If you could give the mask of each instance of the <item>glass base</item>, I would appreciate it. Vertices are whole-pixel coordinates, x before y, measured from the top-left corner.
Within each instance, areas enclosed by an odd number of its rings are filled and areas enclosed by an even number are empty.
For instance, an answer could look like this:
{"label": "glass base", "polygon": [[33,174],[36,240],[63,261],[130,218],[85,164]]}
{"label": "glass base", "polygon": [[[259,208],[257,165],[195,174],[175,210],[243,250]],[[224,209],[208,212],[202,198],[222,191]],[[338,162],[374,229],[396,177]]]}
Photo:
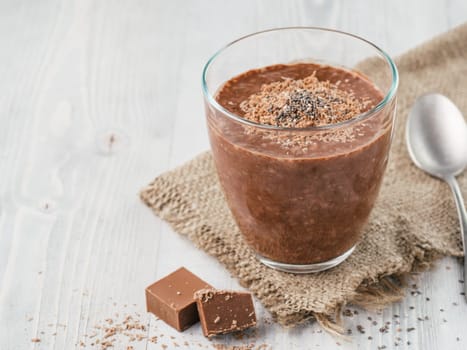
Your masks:
{"label": "glass base", "polygon": [[285,272],[299,274],[315,273],[329,269],[338,265],[348,258],[355,249],[355,245],[347,251],[341,255],[337,257],[327,261],[318,263],[310,264],[290,264],[278,262],[269,259],[257,254],[257,258],[265,265],[271,268]]}

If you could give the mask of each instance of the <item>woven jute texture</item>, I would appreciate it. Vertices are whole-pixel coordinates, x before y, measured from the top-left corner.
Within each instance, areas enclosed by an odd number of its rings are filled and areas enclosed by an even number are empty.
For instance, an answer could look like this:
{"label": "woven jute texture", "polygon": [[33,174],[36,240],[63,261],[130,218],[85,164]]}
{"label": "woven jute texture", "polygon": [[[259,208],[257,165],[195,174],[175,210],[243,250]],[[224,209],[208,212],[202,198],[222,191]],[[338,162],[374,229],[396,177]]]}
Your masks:
{"label": "woven jute texture", "polygon": [[[396,60],[400,75],[398,98],[397,124],[388,167],[379,197],[363,235],[353,254],[343,263],[337,267],[321,273],[305,275],[296,275],[280,272],[266,267],[259,262],[244,241],[227,207],[220,189],[210,153],[206,152],[182,166],[158,177],[141,191],[141,198],[159,217],[167,221],[175,231],[188,237],[196,246],[217,258],[243,285],[253,292],[279,323],[288,326],[296,325],[310,319],[317,319],[327,330],[338,331],[340,310],[348,303],[369,307],[381,307],[401,297],[401,289],[395,281],[424,265],[428,265],[441,255],[461,256],[461,242],[458,221],[452,195],[447,185],[425,174],[411,163],[405,144],[405,124],[408,112],[416,97],[427,92],[438,92],[449,96],[467,116],[467,24],[450,31],[406,53]],[[462,191],[467,190],[467,171],[458,178]],[[376,70],[380,68],[372,62],[366,62],[360,67],[364,71]]]}

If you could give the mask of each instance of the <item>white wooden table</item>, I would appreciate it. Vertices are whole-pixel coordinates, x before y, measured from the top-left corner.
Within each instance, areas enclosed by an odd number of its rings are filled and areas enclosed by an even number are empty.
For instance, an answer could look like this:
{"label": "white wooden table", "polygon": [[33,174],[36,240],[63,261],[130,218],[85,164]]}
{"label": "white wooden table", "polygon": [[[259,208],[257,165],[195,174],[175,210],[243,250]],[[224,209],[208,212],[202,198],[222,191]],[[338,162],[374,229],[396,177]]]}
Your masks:
{"label": "white wooden table", "polygon": [[[166,334],[157,344],[145,341],[133,343],[134,349],[173,348],[176,341],[183,348],[212,348],[213,343],[203,339],[198,325],[181,335],[145,314],[144,287],[183,264],[219,288],[240,288],[218,262],[195,248],[152,214],[139,200],[138,191],[156,175],[187,160],[208,147],[200,85],[201,69],[208,57],[223,44],[247,33],[277,26],[308,25],[338,28],[364,36],[396,55],[429,38],[467,20],[467,2],[459,0],[427,1],[384,0],[380,1],[265,1],[99,0],[48,1],[1,0],[0,8],[0,350],[101,348],[77,345],[95,324],[116,313],[140,312],[142,320],[150,325],[148,333]],[[269,315],[258,305],[260,324],[256,345],[266,344],[275,349],[467,349],[467,306],[459,293],[461,273],[458,262],[452,259],[443,259],[432,272],[421,275],[419,285],[421,295],[411,296],[378,314],[359,310],[359,314],[344,320],[353,333],[351,342],[336,339],[322,332],[316,324],[288,330],[263,322]],[[247,344],[252,340],[228,337],[215,342],[233,345]],[[391,322],[386,334],[378,331],[387,320]],[[114,349],[127,349],[127,343],[116,343]],[[365,335],[356,330],[357,324],[365,327]],[[379,325],[371,326],[368,316]]]}

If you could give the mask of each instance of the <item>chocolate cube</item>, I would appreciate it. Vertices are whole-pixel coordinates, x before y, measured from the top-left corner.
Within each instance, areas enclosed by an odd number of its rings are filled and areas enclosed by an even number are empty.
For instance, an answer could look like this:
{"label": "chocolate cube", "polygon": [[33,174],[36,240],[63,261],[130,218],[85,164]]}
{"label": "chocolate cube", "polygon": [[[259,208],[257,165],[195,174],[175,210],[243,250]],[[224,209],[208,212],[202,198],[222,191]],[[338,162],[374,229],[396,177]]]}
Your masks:
{"label": "chocolate cube", "polygon": [[223,334],[243,330],[252,326],[256,325],[256,317],[252,297],[250,293],[242,292],[226,291],[211,289],[204,289],[195,293],[195,297],[203,332],[206,337],[210,337],[219,334]]}
{"label": "chocolate cube", "polygon": [[171,326],[181,332],[200,320],[199,319],[196,304],[194,297],[194,293],[202,289],[208,288],[212,288],[211,286],[183,267],[182,267],[146,288],[146,295],[147,311],[154,314]]}

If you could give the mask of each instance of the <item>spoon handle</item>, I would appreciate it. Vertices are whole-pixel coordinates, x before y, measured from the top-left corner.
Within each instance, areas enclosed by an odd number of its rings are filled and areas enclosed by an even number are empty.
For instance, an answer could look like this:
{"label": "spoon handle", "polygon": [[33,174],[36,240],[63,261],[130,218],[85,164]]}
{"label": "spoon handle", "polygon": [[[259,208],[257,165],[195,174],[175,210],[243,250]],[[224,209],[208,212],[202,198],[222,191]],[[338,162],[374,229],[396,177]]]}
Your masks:
{"label": "spoon handle", "polygon": [[446,180],[450,187],[454,195],[458,214],[460,221],[460,228],[463,246],[464,258],[464,289],[466,301],[467,301],[467,265],[466,248],[467,236],[466,238],[467,232],[467,216],[466,209],[464,203],[463,197],[458,184],[454,176],[446,178]]}

